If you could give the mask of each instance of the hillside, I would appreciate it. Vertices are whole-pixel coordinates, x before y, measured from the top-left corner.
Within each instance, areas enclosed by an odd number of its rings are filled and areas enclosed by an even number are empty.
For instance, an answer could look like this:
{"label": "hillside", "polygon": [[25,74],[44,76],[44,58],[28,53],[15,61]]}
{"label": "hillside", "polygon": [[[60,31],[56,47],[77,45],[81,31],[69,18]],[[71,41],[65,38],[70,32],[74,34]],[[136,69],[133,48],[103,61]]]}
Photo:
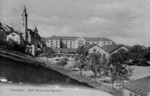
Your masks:
{"label": "hillside", "polygon": [[[17,61],[14,59],[18,56],[15,57],[11,56],[13,57],[9,58],[10,55],[6,54],[2,53],[0,53],[0,77],[4,77],[9,81],[13,82],[14,83],[34,84],[48,84],[53,85],[57,84],[57,85],[74,86],[78,86],[91,88],[90,86],[84,83],[80,83],[80,82],[62,74],[49,68],[47,68],[43,66],[38,62],[29,62],[29,60],[24,60],[20,57],[21,58],[17,58],[21,60]],[[6,56],[8,55],[8,57]]]}

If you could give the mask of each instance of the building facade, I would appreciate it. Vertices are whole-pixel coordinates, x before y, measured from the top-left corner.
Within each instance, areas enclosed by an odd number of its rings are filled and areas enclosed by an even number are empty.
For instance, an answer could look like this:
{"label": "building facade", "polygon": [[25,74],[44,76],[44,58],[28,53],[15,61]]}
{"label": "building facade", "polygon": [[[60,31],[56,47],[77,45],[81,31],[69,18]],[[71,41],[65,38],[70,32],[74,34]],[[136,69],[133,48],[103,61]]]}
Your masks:
{"label": "building facade", "polygon": [[7,41],[11,40],[10,39],[18,43],[19,45],[20,43],[20,35],[17,33],[13,32],[8,35],[7,36]]}
{"label": "building facade", "polygon": [[46,42],[46,45],[53,48],[78,48],[83,45],[86,44],[96,44],[101,47],[104,45],[111,45],[115,44],[114,42],[108,39],[103,37],[103,38],[86,37],[74,37],[60,36],[54,36],[50,37]]}

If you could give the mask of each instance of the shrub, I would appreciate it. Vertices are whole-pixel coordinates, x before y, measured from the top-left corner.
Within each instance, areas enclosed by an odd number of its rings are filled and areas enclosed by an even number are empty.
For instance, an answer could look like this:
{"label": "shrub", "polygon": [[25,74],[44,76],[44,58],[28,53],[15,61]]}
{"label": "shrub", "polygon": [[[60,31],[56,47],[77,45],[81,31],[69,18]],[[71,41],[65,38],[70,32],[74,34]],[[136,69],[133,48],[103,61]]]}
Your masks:
{"label": "shrub", "polygon": [[150,64],[143,60],[141,62],[140,60],[137,64],[137,66],[150,66]]}
{"label": "shrub", "polygon": [[60,66],[65,66],[68,62],[69,61],[68,58],[64,58],[60,60],[59,63]]}

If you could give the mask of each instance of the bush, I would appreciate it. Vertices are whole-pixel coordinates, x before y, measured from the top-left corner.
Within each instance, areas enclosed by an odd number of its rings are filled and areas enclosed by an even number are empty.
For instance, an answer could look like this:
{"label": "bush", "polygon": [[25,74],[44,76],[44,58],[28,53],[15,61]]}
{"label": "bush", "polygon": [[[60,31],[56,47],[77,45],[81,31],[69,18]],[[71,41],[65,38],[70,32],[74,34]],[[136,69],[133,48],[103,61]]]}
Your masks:
{"label": "bush", "polygon": [[61,66],[65,66],[68,62],[69,61],[68,58],[64,58],[60,60],[59,65]]}
{"label": "bush", "polygon": [[150,64],[145,61],[139,61],[137,64],[137,66],[150,66]]}

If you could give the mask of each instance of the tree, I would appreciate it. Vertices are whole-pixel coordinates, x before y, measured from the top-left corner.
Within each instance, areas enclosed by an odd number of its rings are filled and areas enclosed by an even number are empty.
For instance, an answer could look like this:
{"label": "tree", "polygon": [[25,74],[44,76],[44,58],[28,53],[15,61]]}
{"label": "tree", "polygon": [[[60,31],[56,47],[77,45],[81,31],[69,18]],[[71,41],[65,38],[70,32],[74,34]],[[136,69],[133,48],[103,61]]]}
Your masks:
{"label": "tree", "polygon": [[87,50],[82,46],[78,48],[77,51],[77,55],[75,61],[76,59],[77,64],[75,65],[80,69],[80,73],[82,77],[82,70],[86,65],[87,58],[88,52],[88,50]]}
{"label": "tree", "polygon": [[63,66],[64,69],[65,64],[66,66],[69,60],[67,59],[69,58],[64,57],[66,58],[61,59],[59,63],[60,66]]}
{"label": "tree", "polygon": [[131,59],[136,60],[143,58],[144,55],[146,51],[146,47],[139,45],[133,45],[135,46],[131,47],[130,51],[129,49]]}
{"label": "tree", "polygon": [[101,54],[97,53],[91,53],[89,56],[89,60],[90,64],[89,62],[90,66],[89,64],[90,69],[94,72],[94,81],[97,77],[97,74],[98,72],[101,73],[100,67],[101,69],[102,65],[100,58],[101,60]]}
{"label": "tree", "polygon": [[48,59],[52,57],[53,57],[54,53],[55,53],[53,49],[50,47],[46,47],[48,46],[44,47],[43,52],[45,57],[47,57],[47,61],[48,63]]}
{"label": "tree", "polygon": [[135,45],[132,47],[131,48],[129,52],[130,54],[130,59],[134,61],[131,63],[141,65],[143,64],[141,62],[145,61],[145,57],[148,57],[146,56],[145,56],[147,52],[147,51],[146,47],[139,45]]}
{"label": "tree", "polygon": [[150,61],[150,47],[148,47],[146,52],[144,56],[144,58],[148,61]]}
{"label": "tree", "polygon": [[105,55],[104,54],[101,58],[101,64],[104,74],[104,75],[108,76],[109,74],[109,63]]}
{"label": "tree", "polygon": [[133,69],[128,68],[126,62],[127,60],[128,62],[129,57],[128,59],[128,54],[125,50],[121,50],[119,51],[118,52],[111,55],[110,58],[111,68],[110,66],[111,74],[111,80],[112,84],[116,81],[118,80],[122,82],[125,80],[127,80],[130,78],[128,77],[132,75],[132,71]]}

